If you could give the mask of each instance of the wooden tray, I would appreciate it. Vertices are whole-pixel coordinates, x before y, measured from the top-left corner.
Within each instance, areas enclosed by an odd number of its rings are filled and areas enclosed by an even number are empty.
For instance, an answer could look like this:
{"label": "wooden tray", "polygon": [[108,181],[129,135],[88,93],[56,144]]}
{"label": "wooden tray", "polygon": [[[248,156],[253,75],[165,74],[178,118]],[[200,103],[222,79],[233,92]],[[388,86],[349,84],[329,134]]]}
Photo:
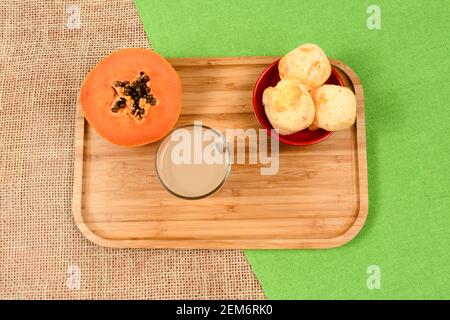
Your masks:
{"label": "wooden tray", "polygon": [[[208,198],[200,200],[181,200],[168,193],[159,182],[154,169],[154,156],[158,143],[136,148],[126,148],[113,145],[102,139],[85,122],[79,110],[76,117],[75,147],[76,153],[73,204],[73,212],[76,223],[83,234],[96,244],[111,247],[184,248],[328,248],[344,245],[358,233],[365,221],[368,210],[366,155],[363,88],[356,74],[347,66],[337,61],[331,61],[357,95],[357,124],[348,130],[337,132],[321,143],[306,147],[297,147],[280,144],[280,166],[278,175],[264,176],[259,174],[260,165],[233,165],[230,177],[221,190]],[[169,60],[183,79],[183,110],[177,126],[193,123],[194,120],[201,120],[203,124],[223,131],[227,128],[260,128],[252,111],[252,89],[257,78],[265,67],[277,58],[271,57],[241,57],[237,58],[186,58]]]}

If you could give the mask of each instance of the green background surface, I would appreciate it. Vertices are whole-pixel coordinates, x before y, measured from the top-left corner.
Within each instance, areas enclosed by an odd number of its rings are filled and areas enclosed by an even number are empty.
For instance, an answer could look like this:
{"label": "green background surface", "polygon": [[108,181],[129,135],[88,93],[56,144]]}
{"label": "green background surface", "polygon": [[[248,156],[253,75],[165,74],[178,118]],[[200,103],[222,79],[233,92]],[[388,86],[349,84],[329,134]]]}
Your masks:
{"label": "green background surface", "polygon": [[[136,5],[148,36],[155,50],[169,57],[264,55],[281,55],[302,43],[311,42],[319,44],[328,55],[349,64],[359,75],[365,88],[369,190],[369,215],[363,230],[353,241],[340,248],[325,250],[247,250],[246,254],[266,294],[269,299],[353,299],[450,298],[450,145],[449,132],[450,110],[450,1],[357,1],[353,0],[327,1],[235,1],[190,0],[186,1],[159,1],[135,0]],[[366,25],[368,4],[378,4],[382,14],[380,30],[369,30]],[[366,283],[368,277],[367,270],[368,265],[378,265],[381,270],[381,290],[369,290]]]}

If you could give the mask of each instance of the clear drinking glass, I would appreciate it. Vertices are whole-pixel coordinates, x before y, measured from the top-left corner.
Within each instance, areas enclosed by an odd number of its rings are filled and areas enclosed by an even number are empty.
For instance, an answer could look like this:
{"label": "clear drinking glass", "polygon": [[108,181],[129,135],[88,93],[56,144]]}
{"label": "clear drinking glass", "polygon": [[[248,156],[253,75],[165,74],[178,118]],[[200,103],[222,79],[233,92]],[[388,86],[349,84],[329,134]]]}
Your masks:
{"label": "clear drinking glass", "polygon": [[172,194],[183,199],[201,199],[211,195],[220,189],[225,182],[229,175],[231,170],[231,153],[225,137],[222,133],[212,128],[205,126],[194,124],[174,129],[160,144],[157,150],[156,157],[156,171],[159,179],[163,186]]}

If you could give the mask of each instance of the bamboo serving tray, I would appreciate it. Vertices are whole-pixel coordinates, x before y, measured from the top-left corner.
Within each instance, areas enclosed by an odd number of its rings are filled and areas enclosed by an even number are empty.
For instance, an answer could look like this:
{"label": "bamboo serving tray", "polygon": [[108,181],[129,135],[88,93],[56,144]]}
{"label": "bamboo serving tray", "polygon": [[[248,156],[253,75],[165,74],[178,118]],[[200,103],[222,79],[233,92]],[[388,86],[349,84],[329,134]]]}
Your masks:
{"label": "bamboo serving tray", "polygon": [[[136,148],[126,148],[113,145],[99,137],[91,126],[86,124],[79,107],[76,120],[73,212],[76,223],[83,234],[96,244],[111,247],[176,248],[329,248],[342,245],[354,238],[364,224],[368,210],[366,148],[363,88],[356,74],[347,66],[340,62],[332,60],[334,66],[357,96],[357,120],[355,125],[347,130],[336,132],[323,142],[307,147],[280,145],[279,171],[277,175],[267,176],[260,175],[260,165],[244,164],[233,164],[229,178],[220,190],[209,198],[198,200],[185,200],[177,198],[166,191],[157,178],[154,165],[155,153],[158,143]],[[169,60],[179,74],[183,85],[183,108],[177,127],[201,120],[206,125],[224,132],[226,128],[259,129],[252,107],[252,89],[259,75],[276,57],[241,57],[237,58],[185,58]]]}

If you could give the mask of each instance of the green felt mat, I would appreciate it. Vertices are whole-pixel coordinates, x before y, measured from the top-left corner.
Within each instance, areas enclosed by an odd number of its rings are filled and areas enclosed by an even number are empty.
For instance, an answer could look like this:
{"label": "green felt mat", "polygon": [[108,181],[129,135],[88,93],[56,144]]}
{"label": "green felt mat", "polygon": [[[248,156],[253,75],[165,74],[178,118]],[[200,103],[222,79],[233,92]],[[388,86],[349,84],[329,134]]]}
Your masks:
{"label": "green felt mat", "polygon": [[[450,144],[449,133],[450,109],[450,1],[354,1],[308,1],[304,0],[278,1],[212,1],[208,0],[170,1],[157,1],[135,0],[136,5],[148,36],[156,51],[168,57],[263,55],[281,55],[305,41],[319,44],[329,56],[346,62],[358,73],[365,87],[368,165],[369,179],[369,215],[362,232],[350,243],[340,248],[327,250],[266,250],[246,251],[247,256],[268,298],[274,299],[349,298],[375,299],[424,298],[450,298]],[[366,23],[368,4],[377,4],[381,9],[381,30],[369,30]],[[369,289],[367,283],[367,267],[375,264],[381,269],[381,289]]]}

